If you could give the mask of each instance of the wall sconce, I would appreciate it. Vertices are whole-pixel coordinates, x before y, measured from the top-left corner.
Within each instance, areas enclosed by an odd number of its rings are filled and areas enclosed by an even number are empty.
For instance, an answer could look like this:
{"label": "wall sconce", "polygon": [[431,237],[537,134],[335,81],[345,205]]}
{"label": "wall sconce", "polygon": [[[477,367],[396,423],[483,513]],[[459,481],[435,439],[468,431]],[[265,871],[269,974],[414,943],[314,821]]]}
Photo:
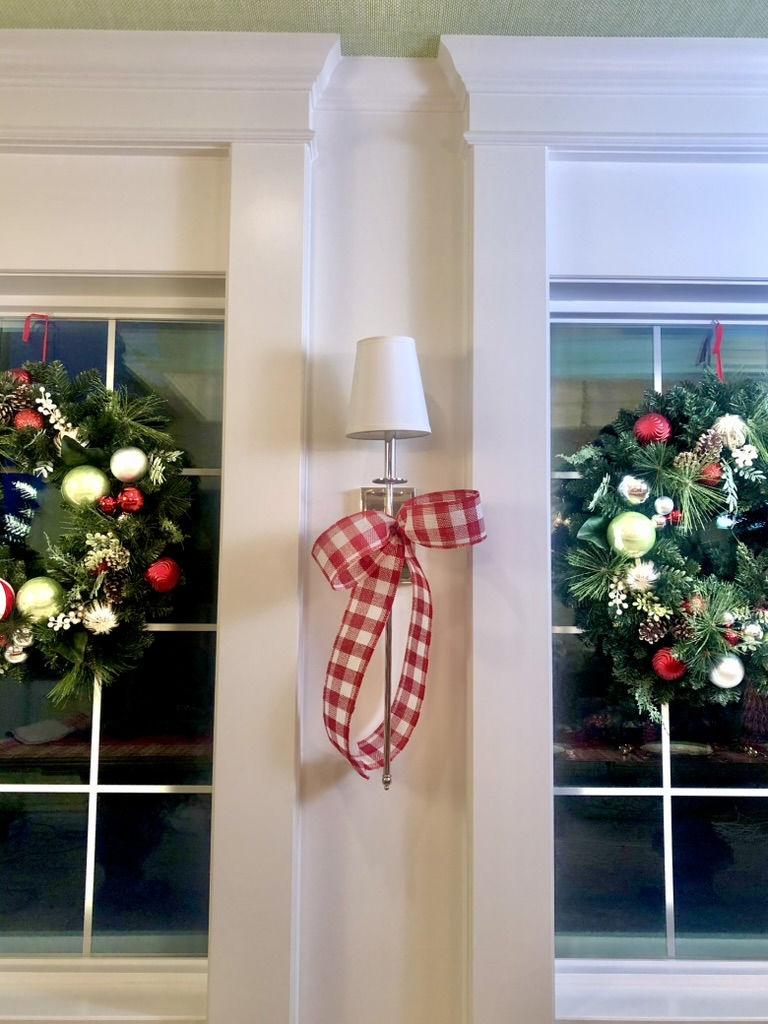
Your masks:
{"label": "wall sconce", "polygon": [[[407,482],[396,476],[396,440],[430,434],[430,430],[414,341],[408,336],[369,337],[358,342],[347,431],[349,438],[384,441],[385,475],[373,482],[383,486],[361,490],[368,507],[341,519],[319,535],[312,546],[312,556],[334,590],[351,592],[329,659],[323,693],[323,716],[329,740],[364,779],[380,768],[385,791],[391,786],[391,760],[405,748],[418,722],[425,694],[432,629],[432,598],[428,581],[416,553],[416,546],[449,549],[477,544],[487,537],[479,494],[473,490],[444,490],[412,497],[412,490],[394,486]],[[382,631],[385,639],[384,720],[352,747],[351,722],[365,674]],[[394,702],[392,696],[392,636],[391,613],[404,566],[409,567],[412,586],[411,612],[402,667]],[[399,491],[402,505],[395,515]]]}
{"label": "wall sconce", "polygon": [[[382,509],[389,517],[396,514],[396,497],[399,504],[413,496],[413,490],[401,487],[407,480],[396,475],[396,440],[429,435],[431,431],[423,389],[415,342],[413,338],[405,336],[378,336],[362,339],[357,344],[346,436],[355,439],[384,441],[384,476],[372,480],[379,488],[361,488],[361,503],[364,510]],[[384,767],[382,781],[385,789],[389,789],[391,779],[392,620],[388,617],[385,628],[384,732]]]}

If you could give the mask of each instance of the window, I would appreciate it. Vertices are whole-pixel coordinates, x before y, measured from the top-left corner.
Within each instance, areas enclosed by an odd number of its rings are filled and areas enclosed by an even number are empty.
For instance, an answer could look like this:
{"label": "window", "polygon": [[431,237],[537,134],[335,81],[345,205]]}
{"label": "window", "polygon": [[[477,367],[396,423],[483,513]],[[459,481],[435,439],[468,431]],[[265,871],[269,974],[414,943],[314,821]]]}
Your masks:
{"label": "window", "polygon": [[[138,668],[86,704],[52,706],[46,696],[52,682],[42,674],[21,684],[0,682],[0,955],[204,955],[207,950],[212,743],[221,461],[223,326],[219,319],[190,320],[58,319],[50,325],[49,359],[61,359],[71,374],[91,366],[100,369],[107,386],[160,394],[168,403],[170,432],[193,461],[188,473],[196,482],[196,502],[185,547],[186,586],[178,592],[173,620],[150,624],[156,640]],[[41,358],[42,330],[26,346],[22,341],[22,320],[0,316],[0,370]],[[41,545],[56,502],[43,498],[30,541]],[[58,721],[57,739],[49,739],[41,722]]]}
{"label": "window", "polygon": [[[631,702],[605,698],[610,667],[581,643],[566,609],[553,607],[556,954],[561,957],[751,960],[768,958],[764,888],[768,862],[768,715],[763,700],[745,695],[737,704],[696,710],[665,706],[661,728],[641,716]],[[594,436],[622,408],[634,408],[648,387],[664,390],[681,380],[700,377],[707,364],[708,319],[643,322],[627,317],[622,320],[554,321],[551,331],[553,478],[572,475],[555,453],[571,453]],[[743,317],[726,325],[724,346],[725,376],[768,372],[768,322]]]}

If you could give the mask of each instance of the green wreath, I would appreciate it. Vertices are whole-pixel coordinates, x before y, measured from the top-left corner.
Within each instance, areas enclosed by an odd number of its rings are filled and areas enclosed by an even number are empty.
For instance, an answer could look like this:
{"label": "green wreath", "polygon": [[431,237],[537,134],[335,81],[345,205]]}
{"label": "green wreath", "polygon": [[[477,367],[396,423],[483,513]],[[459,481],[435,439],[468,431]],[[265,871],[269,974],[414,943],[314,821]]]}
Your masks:
{"label": "green wreath", "polygon": [[[0,525],[0,672],[19,679],[30,669],[29,655],[38,652],[59,680],[49,695],[56,701],[90,693],[95,681],[105,685],[135,666],[151,642],[146,622],[168,615],[172,609],[171,593],[182,580],[181,568],[172,556],[186,538],[180,522],[190,509],[191,481],[181,473],[184,455],[162,428],[168,422],[162,399],[155,395],[132,397],[122,390],[108,391],[97,371],[86,371],[70,379],[62,363],[25,363],[23,368],[0,373],[0,459],[3,467]],[[29,544],[42,488],[56,488],[61,498],[60,536],[45,536],[44,552],[35,552]]]}
{"label": "green wreath", "polygon": [[683,383],[662,394],[650,391],[636,411],[624,411],[595,439],[565,460],[580,477],[562,481],[553,531],[553,570],[556,594],[573,610],[584,641],[611,660],[613,680],[632,694],[640,709],[657,720],[661,703],[726,704],[738,700],[747,686],[768,695],[768,382],[755,380],[724,383],[708,372],[699,384]]}

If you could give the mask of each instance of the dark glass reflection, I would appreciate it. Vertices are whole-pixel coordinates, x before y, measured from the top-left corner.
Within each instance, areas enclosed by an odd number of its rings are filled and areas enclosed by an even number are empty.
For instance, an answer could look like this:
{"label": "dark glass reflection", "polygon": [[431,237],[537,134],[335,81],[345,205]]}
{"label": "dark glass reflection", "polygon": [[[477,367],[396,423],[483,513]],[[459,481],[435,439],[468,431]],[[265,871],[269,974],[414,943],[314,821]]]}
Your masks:
{"label": "dark glass reflection", "polygon": [[207,945],[209,873],[210,797],[147,794],[109,795],[99,797],[96,854],[97,861],[94,906],[93,952],[99,954],[170,955],[206,955]]}
{"label": "dark glass reflection", "polygon": [[117,328],[115,387],[124,386],[133,394],[157,393],[166,400],[171,421],[167,429],[179,446],[189,454],[193,465],[200,468],[218,468],[221,464],[222,413],[223,409],[223,363],[224,339],[222,323],[160,322],[118,321]]}
{"label": "dark glass reflection", "polygon": [[0,799],[0,955],[78,954],[82,952],[87,815],[87,796],[78,794],[2,793]]}
{"label": "dark glass reflection", "polygon": [[683,957],[717,959],[765,958],[768,954],[768,903],[762,896],[768,871],[768,802],[762,798],[700,797],[673,798],[673,835],[677,954]]}
{"label": "dark glass reflection", "polygon": [[192,632],[159,632],[137,669],[121,678],[103,692],[99,782],[107,784],[159,785],[178,784],[207,784],[211,782],[214,677],[215,663],[215,634]]}
{"label": "dark glass reflection", "polygon": [[[108,324],[104,321],[53,320],[49,324],[47,362],[62,361],[71,378],[84,370],[97,369],[105,381]],[[2,343],[0,347],[0,370],[4,370],[19,367],[26,361],[42,361],[45,326],[42,321],[33,321],[29,343],[22,342],[23,320],[6,321],[2,326]]]}
{"label": "dark glass reflection", "polygon": [[556,786],[661,786],[660,729],[641,715],[630,696],[613,682],[610,664],[607,659],[596,655],[574,634],[556,634],[553,638],[554,735],[554,777]]}
{"label": "dark glass reflection", "polygon": [[184,571],[184,584],[174,592],[173,612],[166,621],[180,623],[212,623],[216,621],[217,611],[221,482],[219,477],[203,477],[195,481],[193,504],[189,521],[183,524],[189,536],[177,553],[177,558]]}
{"label": "dark glass reflection", "polygon": [[651,326],[634,326],[556,323],[551,325],[551,365],[552,469],[568,469],[567,465],[557,458],[558,453],[571,454],[596,436],[602,426],[612,422],[620,408],[633,408],[642,401],[644,391],[653,385],[653,334]]}
{"label": "dark glass reflection", "polygon": [[662,831],[662,800],[654,797],[616,798],[559,797],[555,799],[556,952],[558,956],[619,958],[664,956],[666,950]]}
{"label": "dark glass reflection", "polygon": [[[694,326],[664,326],[661,331],[663,384],[665,390],[683,380],[697,381],[709,369],[715,371],[716,361],[713,351],[714,324],[703,324]],[[723,364],[729,378],[750,375],[763,375],[768,368],[768,327],[757,325],[725,325],[722,348]]]}
{"label": "dark glass reflection", "polygon": [[739,702],[723,707],[711,705],[699,709],[670,704],[670,728],[672,780],[673,787],[744,788],[763,788],[768,786],[768,700],[748,688]]}

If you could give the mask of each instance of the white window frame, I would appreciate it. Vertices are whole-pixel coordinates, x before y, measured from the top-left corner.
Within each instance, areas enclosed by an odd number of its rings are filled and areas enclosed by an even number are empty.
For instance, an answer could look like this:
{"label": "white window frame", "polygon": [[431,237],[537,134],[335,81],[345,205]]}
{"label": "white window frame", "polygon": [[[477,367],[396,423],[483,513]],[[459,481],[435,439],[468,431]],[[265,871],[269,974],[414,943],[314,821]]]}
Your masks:
{"label": "white window frame", "polygon": [[[1,31],[0,36],[0,148],[90,152],[224,150],[229,156],[228,260],[225,312],[224,433],[210,925],[207,1020],[212,1024],[250,1020],[288,1022],[294,1016],[296,880],[297,705],[301,598],[304,365],[307,337],[307,279],[308,201],[314,106],[340,57],[336,36],[287,34],[53,32]],[[204,981],[199,965],[147,963],[125,983],[136,964],[50,961],[20,964],[1,983],[20,1019],[24,1016],[13,996],[37,990],[41,995],[37,1019],[103,1019],[105,992],[116,1011],[148,1020],[200,1021]],[[269,500],[253,500],[255,487],[269,480]],[[242,799],[242,778],[249,779],[248,799]],[[116,992],[129,1002],[119,1007]]]}
{"label": "white window frame", "polygon": [[768,977],[764,965],[565,965],[554,985],[549,531],[548,170],[551,159],[697,159],[765,159],[768,137],[768,45],[758,40],[504,38],[444,36],[439,59],[457,94],[465,99],[470,188],[473,361],[473,480],[483,496],[490,540],[474,555],[474,615],[471,912],[471,1024],[509,1024],[510,1019],[542,1022],[561,1020],[721,1020],[739,1013],[733,994],[746,980],[755,997],[749,1019],[768,1019]]}

